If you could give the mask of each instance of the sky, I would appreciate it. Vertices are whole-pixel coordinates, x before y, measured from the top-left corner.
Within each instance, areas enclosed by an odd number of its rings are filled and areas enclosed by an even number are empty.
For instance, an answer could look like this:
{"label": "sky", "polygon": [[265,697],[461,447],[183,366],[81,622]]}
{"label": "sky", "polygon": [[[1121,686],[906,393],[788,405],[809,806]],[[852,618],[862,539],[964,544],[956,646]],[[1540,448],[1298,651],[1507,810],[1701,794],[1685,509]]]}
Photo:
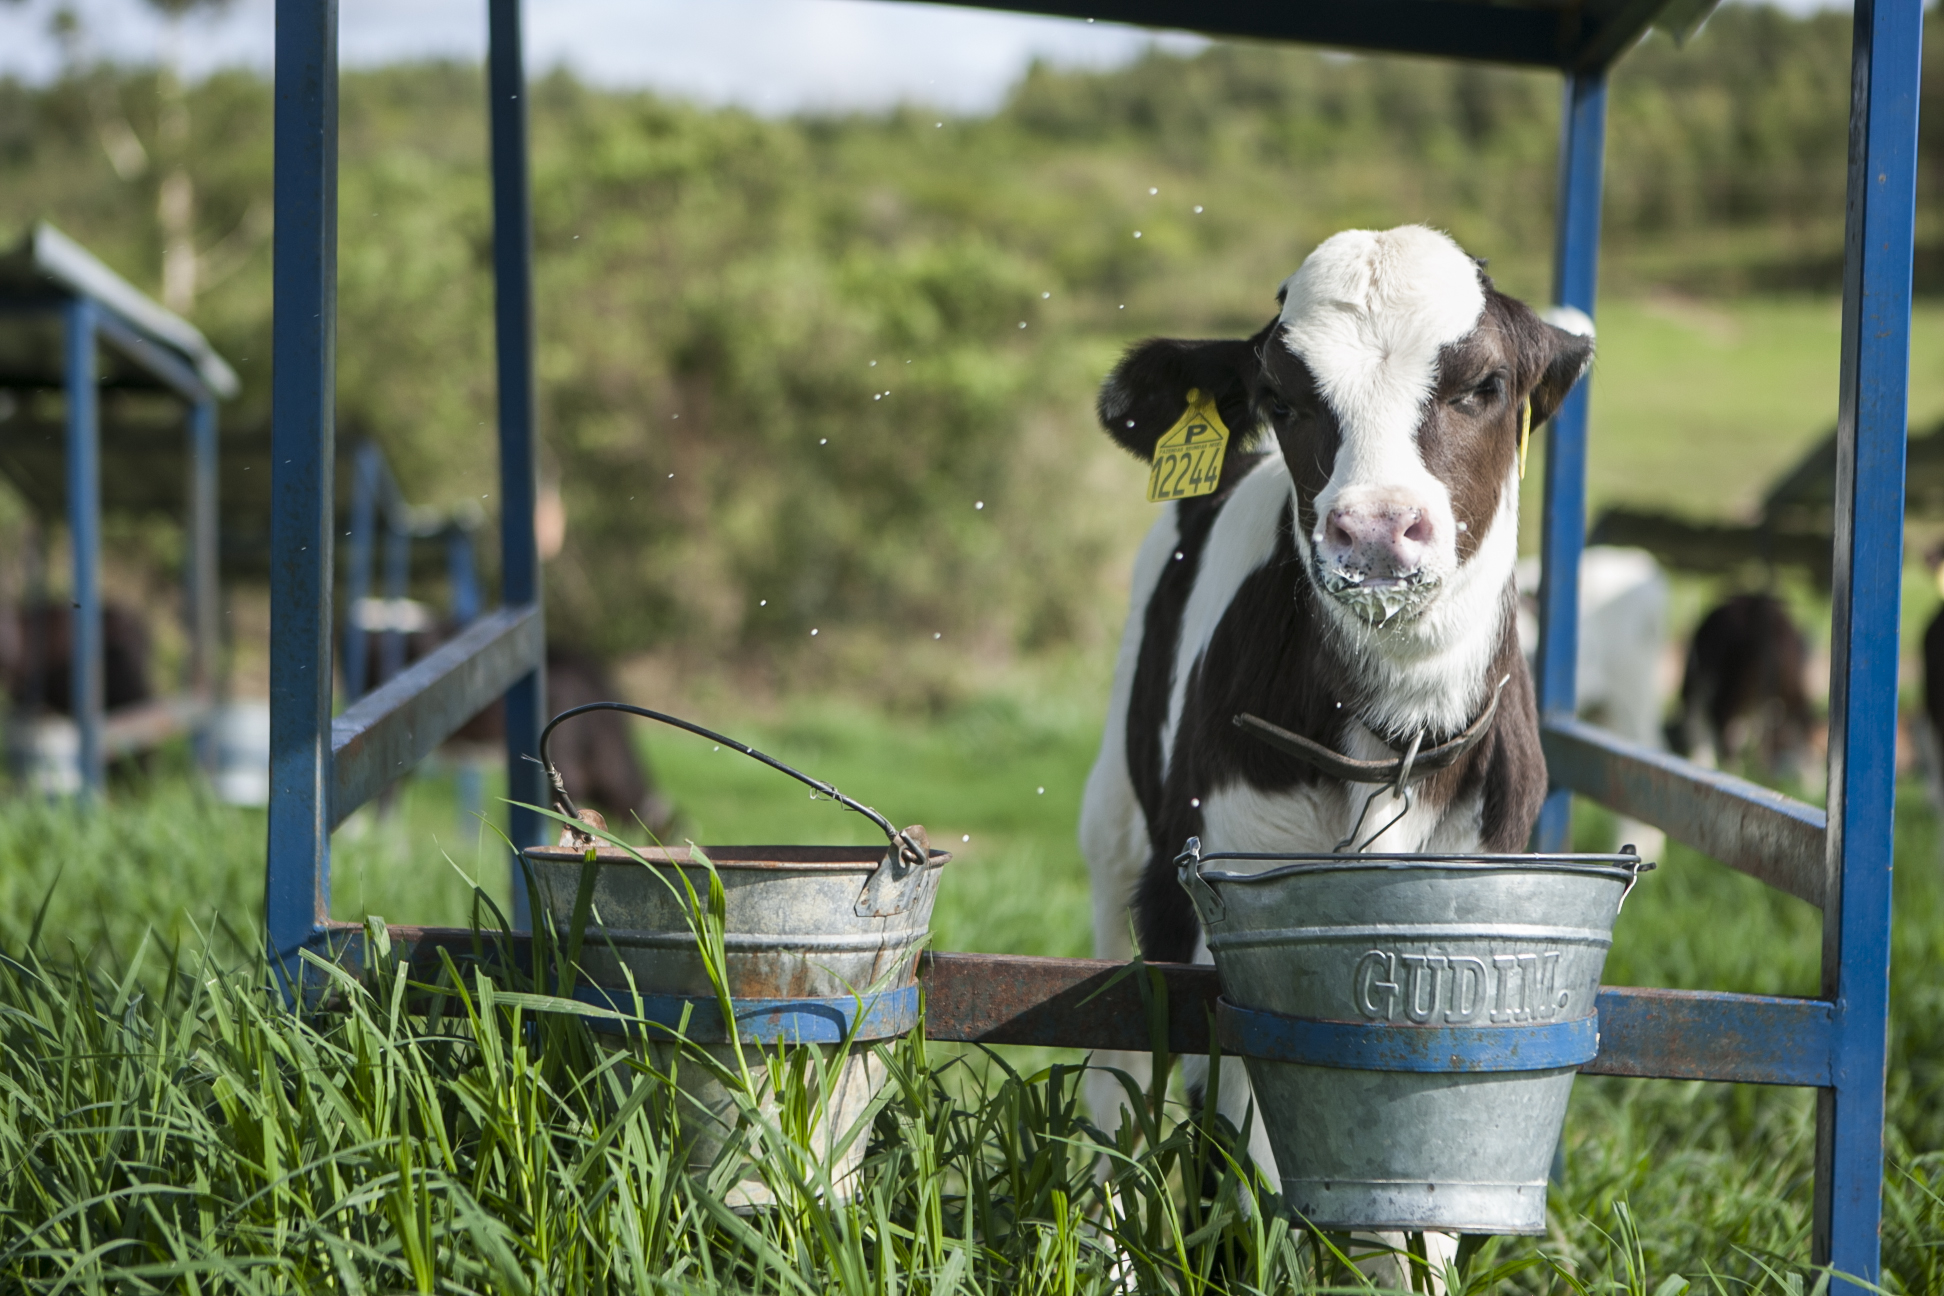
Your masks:
{"label": "sky", "polygon": [[[1111,66],[1127,62],[1154,42],[1187,51],[1200,47],[1198,38],[1128,27],[887,0],[526,0],[525,33],[530,74],[563,64],[590,81],[618,87],[646,87],[711,104],[733,103],[765,113],[877,107],[915,101],[962,114],[990,110],[1035,57],[1067,66]],[[40,81],[55,75],[62,51],[49,32],[50,18],[64,2],[81,16],[84,58],[153,62],[170,35],[146,0],[0,0],[0,73]],[[346,67],[435,57],[480,60],[485,42],[485,0],[341,0],[340,57]],[[193,76],[236,64],[268,71],[272,58],[274,0],[231,0],[214,13],[188,18],[179,29],[182,65]],[[1832,0],[1782,0],[1782,7],[1797,11],[1828,7]]]}

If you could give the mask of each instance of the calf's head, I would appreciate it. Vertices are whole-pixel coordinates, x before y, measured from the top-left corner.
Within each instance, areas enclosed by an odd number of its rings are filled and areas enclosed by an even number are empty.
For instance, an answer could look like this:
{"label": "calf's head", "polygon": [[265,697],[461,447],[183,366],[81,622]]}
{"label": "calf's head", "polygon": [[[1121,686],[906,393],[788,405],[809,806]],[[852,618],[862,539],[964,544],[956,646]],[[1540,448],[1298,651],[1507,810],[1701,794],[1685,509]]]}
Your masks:
{"label": "calf's head", "polygon": [[1098,412],[1109,434],[1143,459],[1183,413],[1190,388],[1212,394],[1234,436],[1230,456],[1264,431],[1277,440],[1294,489],[1297,546],[1322,601],[1342,624],[1418,637],[1475,604],[1464,592],[1483,589],[1496,601],[1509,578],[1516,553],[1518,460],[1522,428],[1549,418],[1590,361],[1592,338],[1543,322],[1523,304],[1498,292],[1478,264],[1444,234],[1417,225],[1383,231],[1345,230],[1319,245],[1281,287],[1281,314],[1250,339],[1226,341],[1151,340],[1132,349],[1102,387]]}

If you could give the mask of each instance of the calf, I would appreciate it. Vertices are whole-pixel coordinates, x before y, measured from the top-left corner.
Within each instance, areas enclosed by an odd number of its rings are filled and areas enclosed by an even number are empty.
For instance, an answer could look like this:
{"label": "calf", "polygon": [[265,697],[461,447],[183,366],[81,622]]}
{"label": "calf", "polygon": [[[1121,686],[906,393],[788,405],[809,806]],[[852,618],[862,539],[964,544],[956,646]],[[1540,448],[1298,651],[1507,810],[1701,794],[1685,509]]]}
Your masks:
{"label": "calf", "polygon": [[1807,646],[1803,635],[1779,599],[1765,593],[1733,596],[1707,614],[1695,629],[1688,653],[1681,688],[1682,715],[1669,729],[1670,747],[1709,767],[1734,760],[1746,747],[1752,749],[1760,765],[1773,776],[1794,778],[1802,776],[1811,723],[1805,687]]}
{"label": "calf", "polygon": [[[1214,493],[1165,505],[1139,553],[1102,746],[1086,788],[1079,835],[1092,877],[1097,955],[1155,960],[1208,961],[1206,944],[1173,862],[1191,835],[1211,851],[1332,852],[1347,838],[1382,852],[1523,850],[1547,786],[1530,679],[1516,639],[1514,577],[1524,430],[1552,415],[1591,359],[1591,338],[1552,326],[1506,295],[1445,234],[1412,225],[1384,232],[1344,231],[1318,246],[1281,288],[1279,316],[1248,340],[1153,340],[1133,347],[1103,385],[1098,414],[1111,437],[1143,460],[1182,414],[1192,388],[1212,397],[1232,436]],[[1237,728],[1247,713],[1349,758],[1395,760],[1416,740],[1425,751],[1476,728],[1476,742],[1415,786],[1410,811],[1392,824],[1387,791],[1360,833],[1354,826],[1373,788],[1346,782]],[[1240,1125],[1249,1099],[1242,1067],[1223,1070],[1219,1108]],[[1102,1118],[1121,1101],[1118,1085],[1095,1075],[1089,1095]],[[1257,1121],[1249,1151],[1273,1182],[1274,1161]],[[1192,1094],[1199,1094],[1206,1060],[1183,1063]]]}

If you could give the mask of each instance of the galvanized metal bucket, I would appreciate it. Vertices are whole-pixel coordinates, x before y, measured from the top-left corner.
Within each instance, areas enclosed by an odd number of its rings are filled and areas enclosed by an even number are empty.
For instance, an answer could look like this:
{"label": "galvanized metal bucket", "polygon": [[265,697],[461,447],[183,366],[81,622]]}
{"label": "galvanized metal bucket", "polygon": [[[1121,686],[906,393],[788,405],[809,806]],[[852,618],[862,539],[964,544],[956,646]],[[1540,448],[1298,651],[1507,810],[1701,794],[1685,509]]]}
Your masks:
{"label": "galvanized metal bucket", "polygon": [[1317,1228],[1542,1234],[1547,1176],[1576,1069],[1598,1053],[1597,990],[1619,905],[1646,865],[1631,850],[1617,855],[1315,855],[1203,854],[1193,838],[1177,865],[1198,910],[1223,988],[1216,1029],[1225,1053],[1243,1055],[1290,1209]]}
{"label": "galvanized metal bucket", "polygon": [[[777,1120],[781,1084],[808,1082],[825,1091],[806,1095],[818,1114],[813,1146],[840,1197],[854,1180],[868,1140],[861,1131],[842,1147],[883,1084],[883,1067],[862,1047],[834,1068],[809,1065],[798,1049],[866,1043],[908,1033],[920,1020],[915,961],[926,939],[941,870],[950,853],[929,849],[922,826],[896,830],[877,812],[739,742],[672,717],[620,704],[596,704],[562,713],[549,726],[540,746],[559,722],[590,709],[616,709],[672,723],[759,759],[872,819],[887,836],[888,847],[721,846],[627,849],[586,840],[526,850],[536,905],[568,939],[578,911],[592,917],[580,939],[578,999],[632,1019],[625,1029],[645,1035],[656,1069],[676,1075],[682,1102],[679,1120],[689,1170],[701,1175],[716,1164],[744,1118],[735,1093],[714,1071],[681,1058],[683,1048],[705,1052],[733,1072],[737,1052],[695,930],[691,897],[707,899],[712,874],[721,886],[724,910],[721,963],[736,1035],[761,1095],[764,1120]],[[745,1172],[726,1191],[729,1205],[748,1208],[772,1204],[773,1193],[759,1175]],[[558,805],[572,818],[574,805],[549,764]],[[749,1159],[764,1155],[759,1139],[745,1145]],[[617,1020],[604,1014],[590,1021],[615,1029]]]}

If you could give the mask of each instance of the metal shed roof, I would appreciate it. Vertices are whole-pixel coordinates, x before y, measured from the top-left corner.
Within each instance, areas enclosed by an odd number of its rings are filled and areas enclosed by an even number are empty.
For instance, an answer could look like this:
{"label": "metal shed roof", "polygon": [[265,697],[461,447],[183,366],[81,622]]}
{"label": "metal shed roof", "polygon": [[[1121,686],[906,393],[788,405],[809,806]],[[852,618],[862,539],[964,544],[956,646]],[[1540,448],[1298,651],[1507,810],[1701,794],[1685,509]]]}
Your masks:
{"label": "metal shed roof", "polygon": [[197,328],[151,299],[50,223],[38,222],[0,262],[0,388],[59,388],[63,385],[62,338],[59,320],[44,308],[78,296],[93,299],[104,311],[103,339],[109,343],[100,361],[102,387],[164,390],[195,400],[197,387],[221,399],[236,395],[238,377]]}
{"label": "metal shed roof", "polygon": [[1682,39],[1700,25],[1718,0],[1289,0],[977,0],[977,7],[1181,29],[1215,36],[1287,40],[1373,52],[1416,54],[1573,71],[1605,69],[1654,25]]}

